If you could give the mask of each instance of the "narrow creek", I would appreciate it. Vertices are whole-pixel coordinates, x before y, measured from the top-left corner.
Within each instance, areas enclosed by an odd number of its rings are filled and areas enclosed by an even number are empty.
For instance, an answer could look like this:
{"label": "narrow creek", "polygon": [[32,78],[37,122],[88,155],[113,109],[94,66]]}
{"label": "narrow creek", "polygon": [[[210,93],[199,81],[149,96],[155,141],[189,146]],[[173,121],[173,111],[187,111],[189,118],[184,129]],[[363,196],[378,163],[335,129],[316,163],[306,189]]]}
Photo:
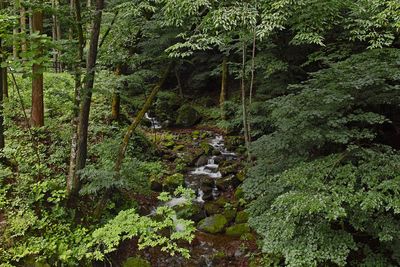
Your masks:
{"label": "narrow creek", "polygon": [[[194,167],[188,170],[184,176],[186,187],[192,189],[196,194],[196,198],[193,205],[197,206],[199,211],[193,219],[196,224],[203,219],[214,215],[204,206],[211,205],[221,199],[227,199],[226,204],[230,205],[229,201],[233,196],[234,186],[230,187],[230,191],[218,189],[218,182],[227,177],[221,171],[221,166],[227,162],[231,164],[240,161],[240,157],[235,153],[228,150],[225,145],[224,136],[212,131],[207,131],[207,139],[202,141],[206,141],[213,149],[212,155],[203,155],[197,159]],[[161,255],[155,259],[151,259],[152,266],[202,266],[206,267],[223,266],[247,266],[244,262],[245,255],[242,249],[243,242],[237,237],[232,237],[220,232],[212,234],[199,230],[195,232],[196,238],[190,246],[191,258],[187,260],[179,256],[167,257]],[[187,200],[181,198],[174,198],[165,204],[172,207],[178,206]],[[152,130],[161,129],[161,124],[155,119],[146,114],[146,117],[151,123]],[[226,258],[222,261],[215,257]],[[195,143],[200,141],[194,139],[191,141]],[[224,210],[223,204],[219,209]]]}

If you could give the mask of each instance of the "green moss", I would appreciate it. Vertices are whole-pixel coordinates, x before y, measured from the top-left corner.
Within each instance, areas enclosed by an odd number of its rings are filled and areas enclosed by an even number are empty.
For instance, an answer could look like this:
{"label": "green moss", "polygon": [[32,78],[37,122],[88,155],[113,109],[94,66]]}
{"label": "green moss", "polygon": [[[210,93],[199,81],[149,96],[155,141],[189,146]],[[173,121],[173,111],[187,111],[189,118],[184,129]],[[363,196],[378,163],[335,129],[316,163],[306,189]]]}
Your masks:
{"label": "green moss", "polygon": [[139,257],[133,257],[129,258],[123,263],[122,267],[151,267],[150,263],[146,260]]}
{"label": "green moss", "polygon": [[198,225],[198,229],[212,234],[219,233],[223,231],[225,226],[228,222],[226,218],[222,214],[219,214],[208,217],[200,221]]}
{"label": "green moss", "polygon": [[236,216],[235,223],[241,224],[239,223],[245,223],[247,222],[249,217],[247,212],[245,211],[239,211]]}
{"label": "green moss", "polygon": [[168,187],[166,188],[169,189],[173,189],[181,185],[183,185],[184,181],[184,177],[182,174],[178,173],[177,173],[175,174],[174,174],[165,178],[164,182],[164,186]]}
{"label": "green moss", "polygon": [[239,237],[242,235],[250,232],[250,228],[248,224],[244,223],[240,224],[236,224],[227,228],[226,229],[226,233],[228,236]]}
{"label": "green moss", "polygon": [[224,213],[223,211],[223,215],[227,218],[228,221],[233,221],[231,220],[235,219],[236,213],[237,212],[235,208],[233,207],[228,207],[230,208],[225,208]]}
{"label": "green moss", "polygon": [[244,192],[242,188],[240,187],[238,187],[235,192],[234,195],[236,199],[240,199],[244,197]]}
{"label": "green moss", "polygon": [[204,208],[206,212],[208,215],[212,215],[220,213],[223,211],[223,207],[215,202],[207,202],[206,204],[205,202]]}
{"label": "green moss", "polygon": [[178,111],[178,116],[176,120],[176,124],[180,126],[186,127],[190,127],[196,124],[201,120],[201,116],[198,111],[191,106],[192,105],[184,104]]}

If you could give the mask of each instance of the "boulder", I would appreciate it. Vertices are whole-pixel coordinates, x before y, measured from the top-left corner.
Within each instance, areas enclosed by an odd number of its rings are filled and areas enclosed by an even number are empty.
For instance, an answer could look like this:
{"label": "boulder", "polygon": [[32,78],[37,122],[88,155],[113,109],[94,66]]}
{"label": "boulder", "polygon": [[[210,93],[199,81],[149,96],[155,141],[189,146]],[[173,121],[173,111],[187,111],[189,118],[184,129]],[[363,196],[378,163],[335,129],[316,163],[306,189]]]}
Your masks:
{"label": "boulder", "polygon": [[150,263],[146,260],[139,257],[130,257],[130,258],[123,262],[122,267],[151,267]]}
{"label": "boulder", "polygon": [[250,232],[250,228],[248,224],[244,223],[240,224],[236,224],[227,228],[226,229],[225,234],[226,232],[226,235],[234,237],[238,237],[242,236],[242,235]]}
{"label": "boulder", "polygon": [[232,207],[228,207],[227,209],[226,207],[223,213],[223,215],[227,218],[228,222],[230,222],[234,220],[236,216],[237,211],[236,208]]}
{"label": "boulder", "polygon": [[244,223],[246,223],[247,222],[249,217],[247,212],[245,211],[239,211],[236,216],[235,223],[239,224]]}
{"label": "boulder", "polygon": [[231,175],[229,176],[224,178],[220,178],[216,180],[216,185],[218,189],[224,192],[229,191],[232,189],[237,187],[240,183],[240,181],[236,179],[237,178],[233,175]]}
{"label": "boulder", "polygon": [[195,166],[196,164],[196,167],[204,166],[207,165],[208,161],[208,157],[204,155],[200,156],[197,160]]}
{"label": "boulder", "polygon": [[204,210],[206,211],[207,215],[214,215],[220,213],[221,213],[225,210],[221,206],[214,202],[209,202],[204,204]]}
{"label": "boulder", "polygon": [[190,127],[196,125],[201,120],[201,116],[199,112],[190,105],[186,104],[179,108],[177,112],[177,114],[176,125],[184,127]]}
{"label": "boulder", "polygon": [[209,233],[214,234],[223,232],[223,231],[225,227],[228,222],[226,218],[221,214],[217,214],[210,217],[208,217],[202,220],[198,223],[198,229]]}

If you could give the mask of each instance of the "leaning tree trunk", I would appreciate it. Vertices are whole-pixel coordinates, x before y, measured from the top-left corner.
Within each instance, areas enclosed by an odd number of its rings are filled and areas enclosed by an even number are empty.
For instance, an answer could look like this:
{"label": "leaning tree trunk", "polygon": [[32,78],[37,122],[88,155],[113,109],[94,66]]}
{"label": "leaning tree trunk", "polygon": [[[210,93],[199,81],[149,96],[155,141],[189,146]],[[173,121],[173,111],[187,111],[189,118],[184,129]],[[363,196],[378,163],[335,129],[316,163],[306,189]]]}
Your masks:
{"label": "leaning tree trunk", "polygon": [[87,59],[86,82],[81,94],[81,101],[78,128],[78,137],[76,159],[75,173],[69,190],[71,196],[76,196],[79,190],[80,184],[80,180],[77,172],[83,169],[86,165],[88,136],[89,116],[91,104],[92,92],[94,84],[96,62],[97,58],[99,39],[102,16],[102,12],[104,7],[104,0],[96,0],[96,7],[92,29],[89,50]]}
{"label": "leaning tree trunk", "polygon": [[[166,81],[169,73],[173,67],[173,63],[170,63],[168,67],[165,71],[159,83],[155,86],[150,94],[147,98],[145,103],[140,111],[134,119],[132,123],[128,128],[126,132],[122,143],[119,149],[118,156],[114,168],[115,174],[113,179],[118,179],[122,165],[123,161],[125,158],[126,151],[128,147],[129,141],[134,132],[142,120],[146,113],[150,108],[158,92],[162,88]],[[94,217],[99,218],[103,211],[106,205],[110,195],[111,191],[112,190],[108,189],[103,196],[97,206],[95,212]]]}
{"label": "leaning tree trunk", "polygon": [[[33,78],[32,79],[32,99],[31,120],[32,126],[39,127],[44,126],[44,111],[43,88],[43,66],[39,64],[33,64],[32,71]],[[41,10],[34,10],[33,15],[32,28],[33,26],[33,32],[41,34],[43,31],[43,14]],[[39,54],[43,53],[42,49],[39,49]]]}
{"label": "leaning tree trunk", "polygon": [[[118,121],[120,117],[120,104],[121,100],[120,97],[120,93],[119,88],[115,87],[114,88],[112,99],[112,120],[114,121]],[[121,73],[121,69],[120,66],[117,66],[115,71],[115,75],[116,75],[118,79]]]}

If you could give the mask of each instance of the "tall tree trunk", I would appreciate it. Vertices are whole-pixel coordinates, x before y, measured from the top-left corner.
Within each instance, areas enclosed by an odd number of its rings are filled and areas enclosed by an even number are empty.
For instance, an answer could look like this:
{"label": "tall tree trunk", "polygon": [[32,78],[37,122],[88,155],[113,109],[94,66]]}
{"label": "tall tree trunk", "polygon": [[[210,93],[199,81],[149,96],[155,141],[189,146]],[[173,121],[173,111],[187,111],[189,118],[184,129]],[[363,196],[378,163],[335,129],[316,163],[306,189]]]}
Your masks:
{"label": "tall tree trunk", "polygon": [[[22,3],[22,1],[21,0],[20,7],[20,30],[22,35],[26,34],[26,22],[27,24],[26,16],[26,12],[25,8]],[[25,53],[27,50],[27,43],[25,38],[24,36],[21,42],[21,52]]]}
{"label": "tall tree trunk", "polygon": [[[112,120],[114,121],[118,121],[120,117],[120,95],[119,88],[114,87],[114,90],[112,100]],[[119,77],[121,73],[121,69],[120,66],[117,66],[115,71],[115,75],[118,77]]]}
{"label": "tall tree trunk", "polygon": [[256,46],[256,29],[254,29],[253,38],[252,50],[251,65],[251,79],[250,83],[249,102],[248,121],[247,126],[248,124],[248,132],[249,146],[251,146],[252,139],[251,138],[251,111],[254,93],[254,89],[255,71],[255,66]]}
{"label": "tall tree trunk", "polygon": [[222,64],[221,87],[219,103],[221,110],[222,119],[225,119],[224,104],[226,100],[227,92],[228,73],[228,60],[226,56],[224,56]]}
{"label": "tall tree trunk", "polygon": [[[59,1],[57,0],[52,0],[53,15],[52,16],[53,23],[52,28],[52,32],[53,42],[57,42],[61,40],[61,28],[59,18],[56,14],[58,10],[59,6]],[[53,64],[55,72],[62,72],[62,66],[60,60],[61,53],[58,49],[54,49],[53,52]]]}
{"label": "tall tree trunk", "polygon": [[[78,39],[78,51],[76,61],[73,67],[74,69],[75,87],[74,104],[74,108],[73,117],[71,121],[72,128],[71,149],[70,158],[69,171],[67,179],[67,192],[68,196],[72,196],[72,193],[76,193],[76,166],[78,134],[79,111],[80,103],[80,94],[82,85],[81,78],[81,65],[83,61],[83,52],[85,44],[82,27],[81,12],[81,4],[80,0],[71,0],[70,5],[71,14],[75,21],[75,27],[69,31],[72,33],[75,33]],[[69,198],[70,202],[74,202],[73,197]]]}
{"label": "tall tree trunk", "polygon": [[[32,71],[33,78],[32,79],[32,99],[31,120],[32,126],[39,127],[44,126],[44,111],[43,88],[43,67],[39,64],[33,64]],[[41,10],[34,10],[33,15],[32,28],[33,26],[33,32],[36,32],[40,34],[43,32],[43,14]],[[39,51],[40,54],[44,51]]]}
{"label": "tall tree trunk", "polygon": [[[19,25],[17,24],[13,29],[13,34],[15,38],[14,37],[13,44],[13,48],[12,46],[13,52],[13,57],[15,61],[18,58],[19,54],[19,49],[18,42],[16,37],[19,33]],[[20,2],[19,0],[15,0],[14,5],[16,12],[18,12],[20,8]]]}
{"label": "tall tree trunk", "polygon": [[176,80],[177,80],[179,95],[182,99],[184,96],[183,92],[183,88],[179,73],[177,69],[177,68],[174,69]]}
{"label": "tall tree trunk", "polygon": [[[3,70],[6,68],[0,68],[0,149],[3,149],[5,145],[4,134],[4,124],[3,105],[3,99],[4,89],[4,85],[7,84],[7,75],[5,71]],[[0,50],[2,50],[2,41],[0,37]],[[0,62],[4,61],[3,60],[3,55],[0,55]]]}
{"label": "tall tree trunk", "polygon": [[[122,143],[119,149],[118,156],[114,168],[115,174],[113,179],[118,179],[119,174],[122,166],[123,160],[125,159],[126,151],[128,147],[130,138],[131,138],[134,132],[142,120],[146,113],[150,108],[157,94],[164,85],[173,66],[173,63],[171,62],[168,67],[165,71],[159,83],[155,86],[150,94],[147,98],[142,108],[135,118],[133,119],[132,123],[128,128],[126,132]],[[109,198],[110,194],[110,189],[105,192],[105,193],[99,202],[96,208],[94,216],[97,218],[99,218],[105,207]]]}
{"label": "tall tree trunk", "polygon": [[2,93],[4,98],[8,98],[9,94],[8,85],[8,73],[7,68],[0,68],[0,70],[2,73],[2,78],[3,76],[2,83],[2,91],[3,89]]}
{"label": "tall tree trunk", "polygon": [[95,69],[97,57],[99,39],[102,16],[102,12],[104,7],[104,0],[96,0],[96,7],[92,29],[90,43],[87,60],[86,83],[82,90],[78,129],[77,155],[76,156],[76,168],[73,182],[70,189],[70,194],[75,195],[78,193],[80,185],[79,175],[76,172],[83,169],[86,165],[88,136],[89,116],[91,104],[92,93],[95,75]]}
{"label": "tall tree trunk", "polygon": [[243,44],[243,49],[242,54],[243,58],[242,59],[241,88],[242,108],[242,112],[243,112],[242,116],[244,133],[245,143],[247,154],[248,161],[250,161],[251,157],[250,152],[250,144],[248,128],[248,116],[246,98],[245,78],[246,72],[245,66],[246,62],[246,45],[244,41]]}

